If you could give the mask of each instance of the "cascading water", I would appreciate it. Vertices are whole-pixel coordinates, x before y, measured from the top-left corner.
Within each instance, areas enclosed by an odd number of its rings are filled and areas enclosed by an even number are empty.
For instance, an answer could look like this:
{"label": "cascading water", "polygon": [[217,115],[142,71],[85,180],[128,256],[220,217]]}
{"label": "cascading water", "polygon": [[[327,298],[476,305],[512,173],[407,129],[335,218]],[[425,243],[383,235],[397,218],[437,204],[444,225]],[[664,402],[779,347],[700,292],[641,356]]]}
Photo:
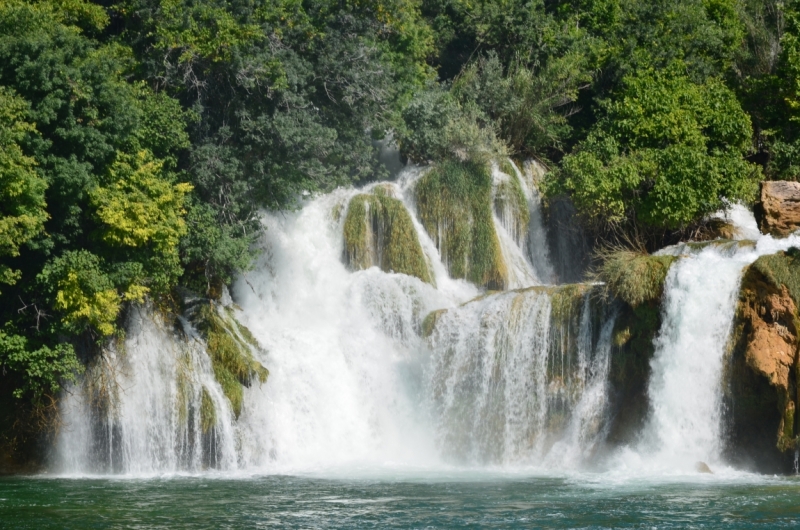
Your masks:
{"label": "cascading water", "polygon": [[[452,454],[445,424],[452,421],[452,408],[441,409],[432,396],[441,385],[463,394],[463,386],[453,379],[462,376],[505,387],[502,403],[491,400],[487,388],[472,397],[487,402],[478,416],[500,429],[484,429],[474,452],[475,461],[504,463],[541,458],[572,420],[569,410],[580,402],[581,393],[604,377],[594,365],[607,363],[609,331],[598,339],[589,309],[589,287],[580,286],[578,299],[545,287],[491,296],[458,309],[481,292],[467,281],[452,279],[416,214],[413,189],[426,170],[410,167],[393,183],[375,184],[360,191],[342,190],[311,200],[299,213],[265,214],[261,257],[253,272],[243,275],[233,288],[237,317],[253,333],[262,348],[254,354],[271,371],[269,383],[245,389],[241,413],[237,420],[215,376],[202,338],[185,318],[179,331],[168,329],[148,307],[133,310],[123,348],[110,348],[80,386],[64,400],[64,428],[58,446],[60,467],[67,472],[110,471],[139,474],[205,469],[313,469],[343,464],[401,462],[423,465]],[[344,213],[353,197],[376,193],[402,200],[432,276],[430,281],[373,267],[352,272],[342,260]],[[511,199],[497,191],[493,217],[500,250],[509,275],[508,287],[529,287],[552,277],[546,254],[538,196],[532,178],[509,164],[513,171],[495,171],[495,189],[516,182],[524,191],[524,216],[509,206]],[[503,340],[485,351],[484,364],[504,373],[497,380],[442,364],[443,332],[438,325],[433,347],[424,336],[425,316],[436,310],[447,310],[441,320],[459,349],[457,334],[476,334],[469,341]],[[476,324],[481,311],[495,312],[494,327],[483,336]],[[101,379],[110,390],[97,396],[93,379]],[[370,232],[371,249],[388,235]],[[488,456],[484,447],[499,443],[504,449]],[[212,426],[202,414],[209,406],[214,410]],[[594,411],[580,421],[597,426]],[[464,358],[481,354],[468,348],[458,352]],[[504,417],[493,418],[492,406]],[[536,254],[536,264],[525,259]]]}
{"label": "cascading water", "polygon": [[[607,315],[604,307],[592,308],[592,285],[579,286],[531,288],[478,299],[438,316],[432,339],[433,358],[428,378],[429,394],[437,422],[439,442],[449,457],[458,461],[483,464],[512,463],[574,465],[594,447],[602,428],[605,410],[605,391],[614,318]],[[550,452],[556,441],[559,447]]]}
{"label": "cascading water", "polygon": [[[417,208],[416,186],[427,175],[424,168],[406,168],[394,182],[373,184],[360,190],[341,190],[310,200],[298,212],[265,214],[260,258],[254,269],[238,279],[231,291],[236,304],[204,302],[223,318],[236,317],[254,336],[253,358],[271,370],[267,384],[254,381],[241,391],[242,402],[234,406],[204,335],[196,330],[191,317],[170,325],[150,307],[131,308],[125,341],[109,348],[62,401],[63,428],[56,448],[58,468],[67,473],[106,472],[145,474],[208,470],[286,473],[361,466],[520,465],[563,469],[583,466],[600,456],[609,426],[609,380],[617,306],[599,296],[600,287],[592,284],[554,285],[537,186],[538,165],[528,164],[523,172],[506,162],[493,168],[492,204],[487,205],[498,248],[494,272],[504,274],[505,292],[485,292],[464,279],[453,279],[439,251],[446,234],[427,234]],[[794,237],[778,242],[764,236],[754,245],[745,242],[671,248],[680,257],[669,273],[649,388],[652,410],[639,444],[629,453],[639,467],[676,468],[701,460],[717,463],[721,435],[720,388],[721,366],[742,268],[760,255],[798,244]],[[359,202],[362,214],[350,216],[350,205]],[[632,464],[628,458],[615,458],[623,468]]]}
{"label": "cascading water", "polygon": [[[214,378],[209,359],[193,329],[183,320],[183,330],[172,330],[148,307],[133,307],[128,318],[126,339],[118,345],[108,348],[98,365],[92,366],[84,378],[83,385],[71,389],[62,401],[63,426],[58,442],[59,466],[63,472],[112,472],[132,474],[147,474],[201,469],[210,466],[222,469],[235,469],[237,464],[232,416],[219,384]],[[201,413],[204,406],[213,406],[218,415],[213,430],[204,437]]]}

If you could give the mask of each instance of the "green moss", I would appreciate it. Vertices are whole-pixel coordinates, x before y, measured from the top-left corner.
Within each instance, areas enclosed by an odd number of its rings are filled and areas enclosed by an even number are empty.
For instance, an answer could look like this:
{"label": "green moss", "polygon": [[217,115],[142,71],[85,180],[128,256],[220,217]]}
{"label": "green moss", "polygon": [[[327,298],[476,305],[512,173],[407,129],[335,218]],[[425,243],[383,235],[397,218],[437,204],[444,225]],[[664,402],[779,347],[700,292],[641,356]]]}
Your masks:
{"label": "green moss", "polygon": [[510,160],[506,159],[502,159],[499,163],[499,167],[500,171],[501,171],[507,175],[511,176],[515,176],[516,172]]}
{"label": "green moss", "polygon": [[663,292],[663,286],[670,266],[677,258],[673,256],[654,256],[639,252],[626,250],[620,250],[601,255],[602,263],[598,272],[599,279],[604,282],[614,295],[634,308],[645,302],[655,301],[659,300]]}
{"label": "green moss", "polygon": [[429,337],[432,334],[439,319],[448,310],[444,309],[440,309],[431,312],[425,317],[423,321],[421,326],[422,330],[422,336],[425,338]]}
{"label": "green moss", "polygon": [[[239,330],[245,328],[228,312],[220,314],[212,303],[200,305],[197,317],[197,327],[205,337],[215,376],[230,404],[237,419],[241,411],[243,400],[243,386],[249,386],[254,379],[265,383],[270,372],[254,358],[250,346]],[[249,340],[256,344],[252,335],[248,333]]]}
{"label": "green moss", "polygon": [[338,203],[332,208],[331,212],[331,216],[332,218],[335,222],[339,222],[341,219],[342,215],[344,211],[344,206],[342,203]]}
{"label": "green moss", "polygon": [[[217,421],[216,411],[213,400],[205,387],[203,387],[201,391],[200,424],[203,432],[206,433],[216,425]],[[241,408],[241,402],[238,407]]]}
{"label": "green moss", "polygon": [[501,253],[499,240],[495,231],[492,216],[492,177],[488,164],[465,161],[448,160],[438,164],[418,181],[415,191],[417,208],[423,225],[435,243],[452,277],[465,279],[491,289],[504,289],[507,283],[508,273]]}
{"label": "green moss", "polygon": [[185,425],[188,419],[190,382],[189,377],[190,366],[185,355],[181,355],[178,360],[176,375],[176,389],[177,393],[176,400],[176,405],[180,424]]}
{"label": "green moss", "polygon": [[359,194],[351,199],[347,212],[344,225],[345,260],[352,270],[365,269],[375,265],[387,272],[391,271],[414,276],[428,283],[433,283],[433,277],[430,271],[410,215],[401,201],[389,196],[385,188],[377,186],[374,194]]}
{"label": "green moss", "polygon": [[751,266],[753,268],[762,274],[767,280],[778,288],[782,285],[786,287],[796,306],[800,308],[800,250],[792,246],[788,251],[759,257]]}
{"label": "green moss", "polygon": [[260,346],[255,338],[252,334],[250,330],[239,322],[235,317],[233,309],[227,306],[225,309],[231,321],[235,326],[241,339],[243,339],[246,343],[255,348],[260,348]]}
{"label": "green moss", "polygon": [[580,310],[580,306],[587,291],[591,286],[588,284],[569,284],[553,289],[551,296],[552,319],[557,320],[568,320]]}

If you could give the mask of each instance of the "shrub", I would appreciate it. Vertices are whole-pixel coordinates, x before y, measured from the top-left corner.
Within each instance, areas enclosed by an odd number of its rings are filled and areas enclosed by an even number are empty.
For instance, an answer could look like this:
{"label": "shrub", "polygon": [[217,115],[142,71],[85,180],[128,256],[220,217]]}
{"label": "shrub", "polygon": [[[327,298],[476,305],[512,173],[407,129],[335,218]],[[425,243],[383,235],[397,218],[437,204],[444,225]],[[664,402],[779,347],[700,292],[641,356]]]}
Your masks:
{"label": "shrub", "polygon": [[616,250],[603,253],[599,256],[602,262],[597,273],[598,278],[603,281],[614,295],[635,308],[645,302],[657,301],[663,293],[663,287],[669,268],[673,262],[677,258],[673,256],[654,256],[641,252],[629,250]]}

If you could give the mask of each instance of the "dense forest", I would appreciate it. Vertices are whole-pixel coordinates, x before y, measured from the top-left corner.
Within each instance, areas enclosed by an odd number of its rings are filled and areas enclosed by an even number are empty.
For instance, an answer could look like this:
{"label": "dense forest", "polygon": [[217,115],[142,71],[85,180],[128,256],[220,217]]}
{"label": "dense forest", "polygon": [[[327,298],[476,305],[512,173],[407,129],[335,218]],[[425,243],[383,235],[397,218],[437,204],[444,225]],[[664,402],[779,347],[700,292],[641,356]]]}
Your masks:
{"label": "dense forest", "polygon": [[260,210],[294,208],[309,194],[387,177],[376,153],[384,142],[395,143],[408,161],[443,165],[442,179],[456,178],[498,156],[537,160],[550,170],[541,186],[546,198],[570,196],[586,228],[603,240],[651,247],[698,232],[711,214],[732,201],[753,201],[761,179],[800,179],[800,1],[788,0],[295,0],[0,0],[0,396],[4,404],[40,410],[51,405],[62,384],[74,378],[99,345],[120,335],[126,304],[147,300],[166,306],[174,305],[176,287],[212,294],[253,262]]}

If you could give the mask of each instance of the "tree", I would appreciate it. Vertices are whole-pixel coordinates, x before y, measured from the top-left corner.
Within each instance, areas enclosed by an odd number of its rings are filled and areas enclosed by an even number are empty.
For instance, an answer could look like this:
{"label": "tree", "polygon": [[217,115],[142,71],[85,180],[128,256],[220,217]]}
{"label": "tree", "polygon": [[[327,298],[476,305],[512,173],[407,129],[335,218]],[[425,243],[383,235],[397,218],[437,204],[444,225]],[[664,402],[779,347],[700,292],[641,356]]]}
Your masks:
{"label": "tree", "polygon": [[725,206],[725,201],[753,199],[760,174],[758,167],[744,160],[751,147],[751,124],[732,92],[720,80],[711,78],[703,83],[692,82],[681,63],[675,63],[663,71],[650,70],[626,77],[619,92],[601,104],[603,115],[574,153],[564,158],[561,170],[550,177],[547,184],[547,194],[569,192],[581,213],[597,221],[615,223],[630,220],[650,227],[669,228],[684,227]]}
{"label": "tree", "polygon": [[[7,88],[0,86],[0,259],[19,256],[21,246],[41,232],[47,217],[44,194],[46,183],[36,172],[36,163],[34,159],[24,154],[20,145],[27,134],[35,133],[35,126],[25,120],[28,110],[27,103]],[[0,262],[0,283],[13,284],[19,279],[22,272]]]}

